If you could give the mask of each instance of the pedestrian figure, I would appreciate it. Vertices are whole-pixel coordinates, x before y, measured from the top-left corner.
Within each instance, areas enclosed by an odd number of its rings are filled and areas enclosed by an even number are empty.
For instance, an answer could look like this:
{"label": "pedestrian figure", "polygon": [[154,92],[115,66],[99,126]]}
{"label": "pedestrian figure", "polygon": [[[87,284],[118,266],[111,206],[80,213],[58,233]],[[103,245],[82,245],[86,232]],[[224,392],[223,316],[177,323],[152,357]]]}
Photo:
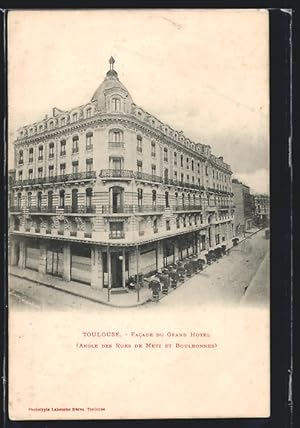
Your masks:
{"label": "pedestrian figure", "polygon": [[170,279],[168,269],[163,269],[161,277],[162,285],[162,292],[164,295],[168,294],[168,290],[170,283]]}
{"label": "pedestrian figure", "polygon": [[178,282],[179,276],[176,269],[174,267],[170,273],[171,285],[173,289],[176,289],[177,288],[177,284]]}
{"label": "pedestrian figure", "polygon": [[152,290],[152,297],[153,301],[158,302],[159,298],[160,286],[160,281],[158,280],[159,279],[155,277],[150,281],[149,286]]}

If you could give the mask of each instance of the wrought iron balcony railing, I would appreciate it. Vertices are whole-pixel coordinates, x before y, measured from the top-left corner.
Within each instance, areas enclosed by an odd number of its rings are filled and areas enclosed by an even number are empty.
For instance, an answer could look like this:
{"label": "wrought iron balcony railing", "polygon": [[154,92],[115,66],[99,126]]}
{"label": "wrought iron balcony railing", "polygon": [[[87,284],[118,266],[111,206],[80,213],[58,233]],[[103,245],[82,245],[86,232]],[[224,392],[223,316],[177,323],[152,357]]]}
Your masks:
{"label": "wrought iron balcony railing", "polygon": [[15,212],[20,213],[18,212],[22,212],[22,208],[19,206],[11,206],[10,205],[9,210],[11,213]]}
{"label": "wrought iron balcony railing", "polygon": [[103,205],[102,208],[102,213],[105,214],[117,214],[119,213],[130,214],[134,212],[134,205],[122,205],[114,207]]}
{"label": "wrought iron balcony railing", "polygon": [[85,238],[92,238],[92,233],[90,232],[85,232],[84,235]]}
{"label": "wrought iron balcony railing", "polygon": [[111,148],[124,148],[124,142],[120,142],[122,141],[118,142],[111,141],[109,142],[108,143],[108,147]]}
{"label": "wrought iron balcony railing", "polygon": [[77,235],[77,231],[71,231],[70,234],[71,237],[76,237]]}
{"label": "wrought iron balcony railing", "polygon": [[82,172],[79,172],[68,174],[52,176],[44,177],[38,177],[33,179],[19,180],[13,182],[13,186],[21,186],[39,184],[49,183],[56,182],[66,182],[71,181],[84,180],[95,179],[96,177],[96,171],[86,171]]}
{"label": "wrought iron balcony railing", "polygon": [[134,175],[136,179],[142,180],[155,182],[162,183],[163,181],[162,177],[153,174],[143,173],[145,172],[136,171]]}
{"label": "wrought iron balcony railing", "polygon": [[31,206],[27,208],[27,209],[29,213],[55,213],[56,211],[56,206]]}
{"label": "wrought iron balcony railing", "polygon": [[124,231],[111,231],[109,234],[109,238],[112,239],[120,239],[125,238],[125,234]]}
{"label": "wrought iron balcony railing", "polygon": [[93,214],[96,212],[96,208],[95,205],[87,206],[82,205],[78,206],[65,206],[64,209],[64,213],[70,214],[74,213],[73,214],[79,213],[77,214]]}
{"label": "wrought iron balcony railing", "polygon": [[191,205],[175,205],[173,208],[174,211],[202,211],[203,208],[202,205],[195,205],[189,204]]}
{"label": "wrought iron balcony railing", "polygon": [[100,177],[103,178],[134,178],[134,175],[132,170],[114,169],[102,169],[100,172]]}

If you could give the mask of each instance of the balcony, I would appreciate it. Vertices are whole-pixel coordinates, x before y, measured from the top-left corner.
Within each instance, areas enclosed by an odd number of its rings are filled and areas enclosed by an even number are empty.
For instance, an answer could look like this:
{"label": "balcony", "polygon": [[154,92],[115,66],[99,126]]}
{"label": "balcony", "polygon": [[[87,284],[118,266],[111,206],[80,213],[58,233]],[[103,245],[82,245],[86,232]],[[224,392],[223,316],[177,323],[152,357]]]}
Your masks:
{"label": "balcony", "polygon": [[155,182],[162,183],[163,181],[162,177],[153,174],[143,173],[145,172],[136,171],[134,175],[136,179],[142,180],[145,181]]}
{"label": "balcony", "polygon": [[153,233],[158,233],[158,228],[154,228],[153,231]]}
{"label": "balcony", "polygon": [[93,150],[93,144],[90,144],[86,146],[86,150],[88,151]]}
{"label": "balcony", "polygon": [[209,205],[205,207],[206,211],[210,212],[211,211],[216,211],[217,208],[216,205]]}
{"label": "balcony", "polygon": [[72,149],[72,154],[80,153],[79,152],[79,148],[77,147],[73,148]]}
{"label": "balcony", "polygon": [[22,211],[21,207],[19,206],[11,206],[9,207],[9,211],[12,215],[12,213],[21,213]]}
{"label": "balcony", "polygon": [[49,153],[49,159],[53,159],[54,157],[54,153]]}
{"label": "balcony", "polygon": [[203,208],[202,205],[175,205],[173,208],[174,211],[202,211]]}
{"label": "balcony", "polygon": [[123,230],[122,232],[121,230],[119,231],[111,231],[109,234],[109,238],[112,239],[121,239],[125,238],[125,234]]}
{"label": "balcony", "polygon": [[46,229],[46,234],[51,234],[51,229]]}
{"label": "balcony", "polygon": [[35,228],[35,233],[40,233],[40,228]]}
{"label": "balcony", "polygon": [[132,170],[125,170],[119,169],[121,170],[115,169],[104,169],[100,171],[100,177],[103,178],[122,178],[126,179],[130,178],[134,178],[134,174]]}
{"label": "balcony", "polygon": [[84,234],[84,238],[88,238],[91,239],[92,237],[92,233],[90,232],[85,232]]}
{"label": "balcony", "polygon": [[32,214],[55,214],[56,212],[56,206],[31,206],[27,208],[29,213]]}
{"label": "balcony", "polygon": [[136,208],[136,212],[139,213],[159,212],[163,212],[165,210],[165,206],[161,205],[143,205],[141,206],[137,206]]}
{"label": "balcony", "polygon": [[77,235],[77,231],[71,231],[70,234],[71,237],[76,237]]}
{"label": "balcony", "polygon": [[140,230],[139,232],[139,236],[144,236],[145,232],[144,230]]}
{"label": "balcony", "polygon": [[111,149],[120,148],[124,148],[124,142],[116,142],[110,141],[112,142],[108,142],[108,148]]}
{"label": "balcony", "polygon": [[230,208],[229,205],[222,205],[217,208],[220,210],[228,210]]}
{"label": "balcony", "polygon": [[64,231],[62,230],[58,230],[57,233],[58,235],[63,236],[64,235]]}
{"label": "balcony", "polygon": [[63,208],[65,214],[95,214],[96,210],[96,208],[94,205],[88,206],[80,205],[82,206],[66,206]]}
{"label": "balcony", "polygon": [[112,207],[111,206],[103,205],[102,208],[102,214],[130,214],[134,212],[135,205],[124,205]]}
{"label": "balcony", "polygon": [[38,184],[43,184],[57,182],[67,182],[72,181],[85,180],[96,179],[96,172],[94,171],[86,171],[82,172],[79,172],[68,174],[54,176],[42,177],[31,179],[22,180],[14,181],[13,186],[16,187],[24,186],[29,185],[27,186]]}

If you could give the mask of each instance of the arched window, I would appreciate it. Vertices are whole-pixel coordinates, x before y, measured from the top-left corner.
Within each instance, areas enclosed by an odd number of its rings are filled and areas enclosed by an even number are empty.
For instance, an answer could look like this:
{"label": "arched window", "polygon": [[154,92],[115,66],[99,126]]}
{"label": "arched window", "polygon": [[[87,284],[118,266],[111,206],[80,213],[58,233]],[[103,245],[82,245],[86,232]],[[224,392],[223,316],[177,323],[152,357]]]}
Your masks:
{"label": "arched window", "polygon": [[53,130],[54,128],[54,123],[52,120],[50,123],[50,130]]}
{"label": "arched window", "polygon": [[72,153],[78,153],[79,151],[79,136],[75,135],[74,137],[73,135],[72,142],[73,142],[72,149]]}
{"label": "arched window", "polygon": [[169,193],[167,190],[165,193],[165,206],[168,207],[169,207]]}
{"label": "arched window", "polygon": [[31,206],[32,198],[32,194],[33,193],[29,192],[27,194],[27,205],[29,209]]}
{"label": "arched window", "polygon": [[143,203],[143,189],[139,188],[138,191],[138,207],[141,208]]}
{"label": "arched window", "polygon": [[52,212],[53,208],[53,191],[49,191],[48,194],[48,212]]}
{"label": "arched window", "polygon": [[60,141],[60,156],[62,156],[66,155],[66,140],[64,139]]}
{"label": "arched window", "polygon": [[168,161],[168,150],[165,146],[164,151],[164,161]]}
{"label": "arched window", "polygon": [[92,132],[88,132],[86,135],[86,150],[89,150],[93,148],[92,140],[93,136],[93,133]]}
{"label": "arched window", "polygon": [[86,211],[87,213],[91,213],[92,211],[92,198],[93,192],[92,188],[87,188],[86,191]]}
{"label": "arched window", "polygon": [[112,111],[117,112],[119,112],[121,109],[121,100],[118,98],[112,98]]}
{"label": "arched window", "polygon": [[38,160],[40,160],[38,161],[43,160],[43,147],[41,144],[38,148]]}
{"label": "arched window", "polygon": [[155,141],[151,141],[151,156],[154,157],[156,156],[156,145]]}
{"label": "arched window", "polygon": [[17,208],[20,209],[21,209],[21,193],[18,193],[17,196]]}
{"label": "arched window", "polygon": [[177,165],[177,152],[174,152],[174,165]]}
{"label": "arched window", "polygon": [[123,131],[118,129],[112,129],[114,130],[110,130],[109,135],[109,141],[111,142],[118,143],[123,142]]}
{"label": "arched window", "polygon": [[23,164],[23,150],[20,150],[19,153],[19,164]]}
{"label": "arched window", "polygon": [[42,191],[38,192],[37,197],[37,206],[38,210],[40,210],[42,206],[42,192],[40,192]]}
{"label": "arched window", "polygon": [[152,205],[155,206],[156,206],[157,197],[157,193],[156,190],[152,190]]}
{"label": "arched window", "polygon": [[92,111],[92,107],[91,109],[90,107],[86,109],[86,117],[89,118],[91,117]]}
{"label": "arched window", "polygon": [[33,155],[34,151],[33,148],[30,148],[29,151],[29,163],[32,163],[33,161]]}
{"label": "arched window", "polygon": [[64,208],[65,204],[65,190],[60,190],[59,195],[59,208]]}
{"label": "arched window", "polygon": [[139,135],[137,135],[137,151],[141,153],[142,153],[142,137]]}
{"label": "arched window", "polygon": [[52,141],[49,145],[49,158],[54,158],[54,144]]}
{"label": "arched window", "polygon": [[77,213],[78,211],[78,191],[77,189],[73,189],[72,192],[72,213]]}

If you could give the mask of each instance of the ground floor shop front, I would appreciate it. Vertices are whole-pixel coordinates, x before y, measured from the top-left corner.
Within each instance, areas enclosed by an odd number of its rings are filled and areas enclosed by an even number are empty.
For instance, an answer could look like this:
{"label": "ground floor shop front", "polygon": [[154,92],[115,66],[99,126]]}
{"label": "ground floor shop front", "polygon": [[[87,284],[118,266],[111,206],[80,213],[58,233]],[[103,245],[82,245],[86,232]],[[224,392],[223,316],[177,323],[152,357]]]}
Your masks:
{"label": "ground floor shop front", "polygon": [[[204,229],[146,243],[133,245],[102,245],[84,242],[56,241],[44,238],[31,238],[23,236],[12,236],[10,250],[10,260],[12,265],[17,265],[22,268],[34,270],[44,274],[52,275],[67,281],[76,281],[95,288],[125,288],[130,277],[140,274],[147,275],[159,271],[163,268],[187,257],[200,254],[220,242],[217,234],[210,227]],[[226,240],[223,235],[221,241]]]}

